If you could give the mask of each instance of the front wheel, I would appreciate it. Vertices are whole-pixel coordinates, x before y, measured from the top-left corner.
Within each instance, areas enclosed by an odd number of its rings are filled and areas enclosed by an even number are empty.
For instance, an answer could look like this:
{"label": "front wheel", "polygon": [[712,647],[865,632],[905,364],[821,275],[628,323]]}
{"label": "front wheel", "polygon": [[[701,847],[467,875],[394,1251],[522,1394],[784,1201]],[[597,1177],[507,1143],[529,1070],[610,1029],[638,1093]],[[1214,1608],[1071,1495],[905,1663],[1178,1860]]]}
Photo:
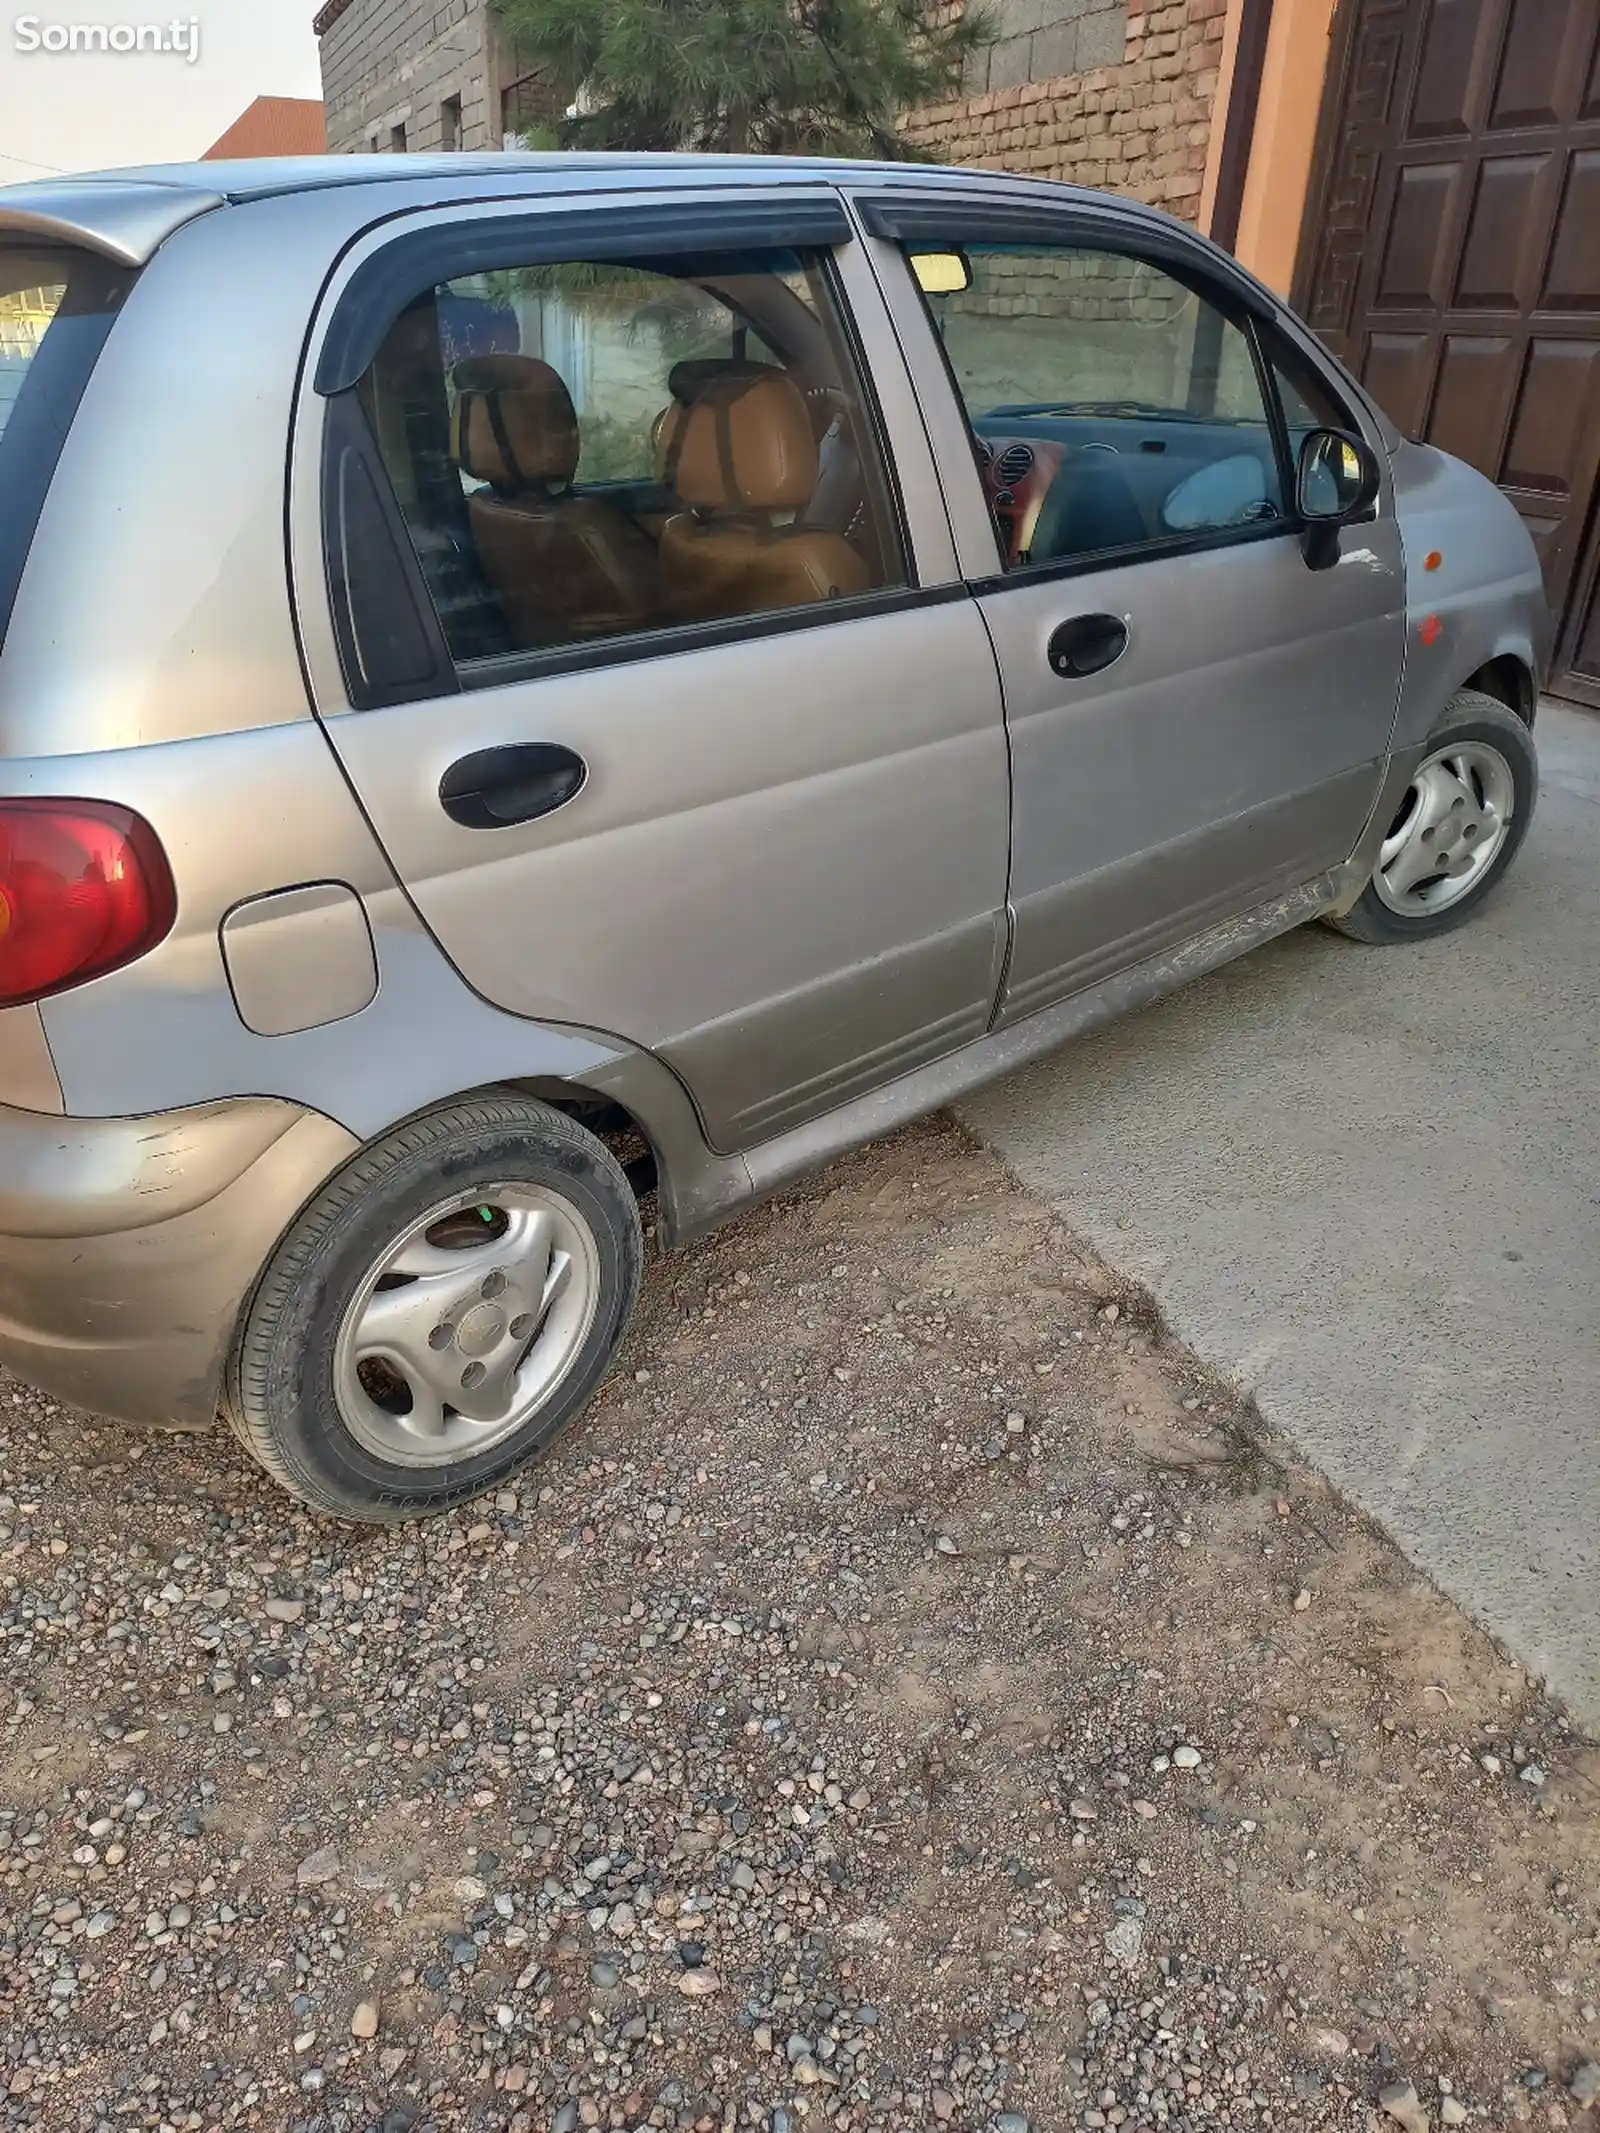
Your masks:
{"label": "front wheel", "polygon": [[1493,697],[1465,689],[1453,698],[1435,729],[1383,841],[1371,881],[1351,911],[1327,923],[1364,943],[1387,944],[1433,937],[1463,923],[1503,876],[1530,826],[1538,791],[1538,765],[1531,734],[1523,721]]}
{"label": "front wheel", "polygon": [[253,1297],[228,1371],[226,1405],[237,1435],[276,1481],[312,1507],[353,1521],[386,1522],[438,1512],[498,1485],[544,1448],[585,1403],[622,1339],[638,1292],[643,1249],[637,1206],[621,1169],[604,1145],[569,1117],[545,1105],[508,1096],[467,1101],[409,1123],[362,1153],[322,1191],[280,1245]]}

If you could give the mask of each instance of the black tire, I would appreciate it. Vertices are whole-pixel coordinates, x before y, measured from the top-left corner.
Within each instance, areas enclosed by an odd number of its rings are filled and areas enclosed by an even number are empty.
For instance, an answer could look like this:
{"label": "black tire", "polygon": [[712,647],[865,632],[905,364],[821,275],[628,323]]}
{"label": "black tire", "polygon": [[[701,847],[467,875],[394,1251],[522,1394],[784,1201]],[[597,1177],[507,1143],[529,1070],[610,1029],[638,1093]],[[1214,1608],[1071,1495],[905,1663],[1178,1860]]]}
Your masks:
{"label": "black tire", "polygon": [[1538,796],[1538,764],[1532,736],[1524,721],[1499,701],[1477,690],[1463,689],[1455,695],[1429,737],[1426,752],[1428,756],[1449,745],[1477,741],[1495,748],[1510,769],[1516,797],[1509,831],[1491,863],[1466,893],[1437,912],[1412,915],[1390,909],[1371,881],[1348,913],[1325,920],[1333,929],[1365,944],[1386,945],[1428,939],[1448,932],[1468,921],[1504,876],[1530,827]]}
{"label": "black tire", "polygon": [[[468,1100],[412,1121],[366,1149],[327,1185],[279,1245],[247,1308],[225,1379],[224,1412],[248,1451],[283,1488],[315,1509],[356,1522],[386,1523],[436,1514],[499,1485],[543,1450],[579,1412],[606,1371],[626,1331],[640,1285],[643,1249],[638,1207],[621,1167],[602,1143],[572,1119],[547,1105],[507,1095]],[[544,1186],[575,1209],[592,1237],[598,1270],[598,1299],[592,1321],[544,1405],[511,1436],[446,1466],[417,1468],[379,1456],[349,1428],[336,1398],[334,1360],[340,1327],[353,1298],[392,1244],[446,1196],[518,1185]]]}

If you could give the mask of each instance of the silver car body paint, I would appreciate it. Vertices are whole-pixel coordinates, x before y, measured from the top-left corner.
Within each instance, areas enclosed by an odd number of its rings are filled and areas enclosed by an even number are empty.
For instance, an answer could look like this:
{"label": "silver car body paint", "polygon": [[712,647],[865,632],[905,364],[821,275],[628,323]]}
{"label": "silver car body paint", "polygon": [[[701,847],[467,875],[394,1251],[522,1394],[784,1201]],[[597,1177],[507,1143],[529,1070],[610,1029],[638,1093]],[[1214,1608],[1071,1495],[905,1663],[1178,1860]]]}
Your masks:
{"label": "silver car body paint", "polygon": [[[362,257],[420,218],[563,212],[615,198],[880,193],[890,185],[1095,212],[1131,233],[1177,224],[1042,182],[843,165],[481,156],[186,167],[0,190],[0,231],[76,240],[143,268],[79,405],[36,529],[0,660],[0,795],[72,795],[135,807],[162,838],[180,888],[177,926],[140,962],[0,1019],[0,1154],[31,1182],[27,1206],[0,1191],[0,1351],[68,1397],[140,1418],[203,1419],[244,1299],[294,1211],[364,1142],[452,1096],[497,1084],[621,1104],[653,1145],[668,1240],[694,1234],[807,1167],[1360,891],[1396,792],[1452,692],[1494,662],[1531,692],[1547,628],[1528,536],[1498,492],[1444,455],[1402,445],[1347,384],[1363,427],[1391,463],[1373,522],[1347,530],[1337,569],[1308,573],[1291,536],[1036,584],[1004,584],[962,420],[899,254],[861,231],[838,270],[886,425],[924,604],[456,696],[358,713],[344,696],[322,564],[321,402],[307,375],[331,301]],[[439,771],[465,750],[510,738],[565,739],[591,766],[580,800],[494,845],[446,820],[436,801]],[[1128,615],[1135,649],[1095,684],[1063,693],[1041,658],[1053,622],[1095,608]],[[330,883],[361,899],[372,966],[346,926],[338,972],[307,987],[318,1019],[295,1029],[294,970]],[[58,1204],[70,1239],[40,1235],[39,1204]],[[126,1193],[133,1226],[104,1219],[105,1191]],[[249,967],[243,1016],[228,971],[242,946]],[[189,1166],[208,1193],[162,1193]]]}

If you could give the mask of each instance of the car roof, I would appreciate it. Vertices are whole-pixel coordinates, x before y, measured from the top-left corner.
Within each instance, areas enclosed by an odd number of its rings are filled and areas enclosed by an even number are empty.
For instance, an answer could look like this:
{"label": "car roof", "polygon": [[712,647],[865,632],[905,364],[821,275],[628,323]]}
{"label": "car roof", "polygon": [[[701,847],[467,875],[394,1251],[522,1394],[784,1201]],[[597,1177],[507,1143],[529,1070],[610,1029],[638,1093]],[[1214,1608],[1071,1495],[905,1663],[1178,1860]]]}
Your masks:
{"label": "car roof", "polygon": [[[332,154],[132,166],[78,174],[63,182],[101,185],[137,183],[206,191],[233,201],[339,185],[412,182],[422,179],[469,179],[478,176],[545,178],[552,190],[580,189],[586,179],[607,172],[634,170],[664,185],[853,177],[966,182],[984,178],[1088,196],[1051,180],[908,161],[679,153],[493,151],[426,154]],[[0,189],[0,199],[51,185],[50,179]]]}
{"label": "car roof", "polygon": [[[1041,178],[912,162],[677,154],[490,151],[431,155],[334,155],[230,160],[132,167],[37,180],[0,188],[0,231],[85,244],[129,265],[141,265],[181,225],[217,208],[291,194],[351,187],[436,187],[441,205],[458,189],[479,197],[485,180],[497,191],[556,194],[614,189],[619,179],[635,176],[653,187],[837,182],[962,187],[977,183],[1049,198],[1106,203],[1107,197]],[[1119,199],[1116,205],[1166,221],[1159,213]]]}

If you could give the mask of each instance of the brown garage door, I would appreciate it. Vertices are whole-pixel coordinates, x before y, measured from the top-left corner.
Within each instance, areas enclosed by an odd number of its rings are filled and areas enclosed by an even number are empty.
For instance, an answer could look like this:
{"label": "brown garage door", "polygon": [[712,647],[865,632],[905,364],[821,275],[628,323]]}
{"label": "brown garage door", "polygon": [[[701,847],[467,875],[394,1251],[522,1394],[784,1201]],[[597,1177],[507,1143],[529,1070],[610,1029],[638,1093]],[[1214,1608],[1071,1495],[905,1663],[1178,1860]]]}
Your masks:
{"label": "brown garage door", "polygon": [[1600,541],[1595,507],[1600,466],[1600,0],[1341,0],[1295,297],[1321,337],[1353,367],[1402,429],[1470,460],[1499,483],[1521,511],[1538,546],[1554,611],[1563,618],[1554,685],[1600,705]]}

